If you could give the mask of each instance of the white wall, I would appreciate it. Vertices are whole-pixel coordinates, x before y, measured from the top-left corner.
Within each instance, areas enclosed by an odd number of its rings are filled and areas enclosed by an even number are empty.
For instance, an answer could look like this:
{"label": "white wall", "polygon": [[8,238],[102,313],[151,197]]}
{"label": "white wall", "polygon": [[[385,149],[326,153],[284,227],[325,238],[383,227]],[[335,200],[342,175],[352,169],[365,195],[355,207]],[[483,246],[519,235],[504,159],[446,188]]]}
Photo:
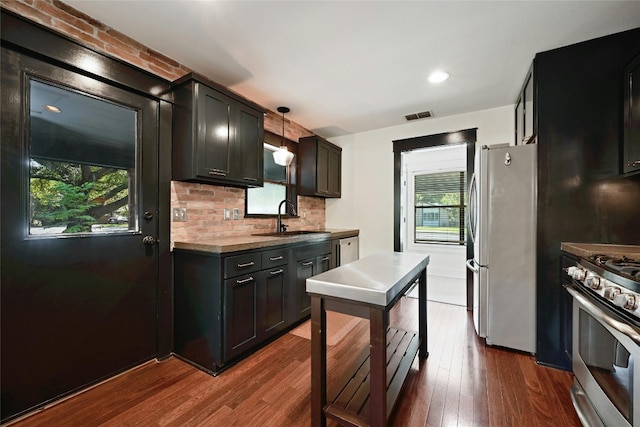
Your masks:
{"label": "white wall", "polygon": [[394,205],[393,182],[394,173],[392,141],[401,139],[462,130],[472,128],[478,128],[477,135],[479,144],[487,145],[512,142],[514,133],[513,105],[447,117],[421,120],[401,125],[329,139],[335,144],[342,147],[342,197],[338,199],[328,199],[326,203],[326,228],[356,228],[360,230],[360,257],[384,251],[393,251],[393,213]]}

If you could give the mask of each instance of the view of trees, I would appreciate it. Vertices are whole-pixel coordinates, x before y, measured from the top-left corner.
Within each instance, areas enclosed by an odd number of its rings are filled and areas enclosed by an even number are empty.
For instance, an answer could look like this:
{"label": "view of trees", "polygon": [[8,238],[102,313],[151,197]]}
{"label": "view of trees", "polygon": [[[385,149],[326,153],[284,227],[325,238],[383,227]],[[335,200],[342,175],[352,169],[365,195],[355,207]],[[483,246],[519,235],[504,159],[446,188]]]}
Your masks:
{"label": "view of trees", "polygon": [[65,226],[63,233],[78,233],[91,232],[92,226],[102,217],[116,211],[123,212],[128,207],[129,181],[127,170],[38,159],[37,161],[32,159],[30,167],[30,213],[31,225],[54,226]]}

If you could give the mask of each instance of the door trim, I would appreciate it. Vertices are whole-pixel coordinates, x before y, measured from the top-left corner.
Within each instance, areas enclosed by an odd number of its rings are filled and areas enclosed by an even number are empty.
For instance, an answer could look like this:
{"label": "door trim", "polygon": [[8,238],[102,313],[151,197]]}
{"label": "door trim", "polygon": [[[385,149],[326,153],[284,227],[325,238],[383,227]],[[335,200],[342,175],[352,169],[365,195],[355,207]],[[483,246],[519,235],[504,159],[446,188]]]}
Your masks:
{"label": "door trim", "polygon": [[[393,140],[394,164],[394,251],[401,251],[401,237],[402,229],[401,225],[402,169],[402,152],[431,147],[446,145],[454,145],[464,143],[467,145],[467,186],[469,186],[471,177],[474,171],[475,148],[477,139],[477,128],[470,128],[470,129],[416,137],[398,140]],[[473,306],[473,274],[467,270],[467,310],[472,310]],[[471,240],[468,229],[467,232],[466,259],[473,259],[474,255],[474,251],[473,244],[468,244]]]}

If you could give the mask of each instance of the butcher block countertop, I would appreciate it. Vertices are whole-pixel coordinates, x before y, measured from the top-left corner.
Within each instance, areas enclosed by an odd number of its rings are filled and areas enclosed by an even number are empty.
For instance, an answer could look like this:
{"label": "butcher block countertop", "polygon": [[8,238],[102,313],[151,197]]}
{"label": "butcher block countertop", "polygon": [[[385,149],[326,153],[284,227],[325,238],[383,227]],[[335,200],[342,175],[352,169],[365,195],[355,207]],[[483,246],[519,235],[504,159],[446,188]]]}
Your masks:
{"label": "butcher block countertop", "polygon": [[577,256],[586,258],[593,255],[600,254],[612,256],[625,256],[636,259],[640,259],[640,246],[630,245],[597,244],[581,243],[577,243],[561,242],[561,250]]}
{"label": "butcher block countertop", "polygon": [[313,230],[313,233],[305,234],[281,236],[273,236],[251,235],[215,238],[186,240],[181,240],[172,242],[172,249],[180,249],[214,253],[223,253],[254,249],[267,248],[267,247],[297,243],[320,241],[330,239],[337,239],[358,236],[360,231],[356,229],[323,229],[321,230]]}

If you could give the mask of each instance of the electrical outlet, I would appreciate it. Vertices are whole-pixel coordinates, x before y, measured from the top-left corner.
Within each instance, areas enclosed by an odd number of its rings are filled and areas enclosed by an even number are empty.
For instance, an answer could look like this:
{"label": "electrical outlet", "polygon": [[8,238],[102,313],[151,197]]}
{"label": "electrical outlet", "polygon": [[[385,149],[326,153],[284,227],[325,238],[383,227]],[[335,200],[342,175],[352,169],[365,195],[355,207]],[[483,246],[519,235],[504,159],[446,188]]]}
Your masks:
{"label": "electrical outlet", "polygon": [[230,220],[231,218],[231,210],[227,208],[225,208],[224,211],[224,220]]}
{"label": "electrical outlet", "polygon": [[233,211],[233,219],[235,220],[239,220],[240,216],[239,208],[234,208]]}
{"label": "electrical outlet", "polygon": [[174,207],[172,211],[172,218],[174,222],[186,222],[187,220],[187,212],[185,207]]}

